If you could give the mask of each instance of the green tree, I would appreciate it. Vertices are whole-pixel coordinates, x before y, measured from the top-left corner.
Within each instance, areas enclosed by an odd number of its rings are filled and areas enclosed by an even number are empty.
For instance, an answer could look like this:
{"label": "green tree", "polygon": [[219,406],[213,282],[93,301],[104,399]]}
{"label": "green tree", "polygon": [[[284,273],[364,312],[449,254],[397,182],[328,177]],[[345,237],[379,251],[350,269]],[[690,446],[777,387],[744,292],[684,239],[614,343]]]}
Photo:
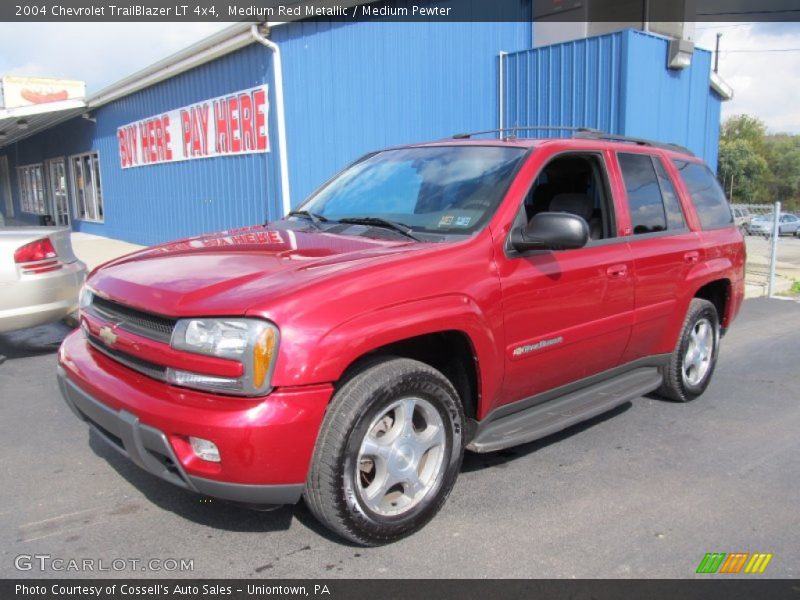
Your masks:
{"label": "green tree", "polygon": [[800,206],[800,136],[783,134],[767,136],[765,140],[765,156],[769,173],[765,178],[766,184],[763,189],[769,194],[764,200],[769,201],[780,200],[787,210],[797,210]]}
{"label": "green tree", "polygon": [[743,140],[748,142],[757,153],[763,154],[764,150],[764,141],[766,133],[766,126],[760,119],[745,114],[741,114],[727,118],[723,124],[721,130],[721,141],[726,141]]}
{"label": "green tree", "polygon": [[733,138],[720,141],[719,156],[719,177],[727,194],[732,202],[751,203],[763,200],[764,175],[768,173],[767,162],[764,157],[759,154],[750,140],[741,138]]}
{"label": "green tree", "polygon": [[732,202],[769,203],[780,200],[787,211],[800,209],[800,136],[787,134],[767,134],[765,124],[757,118],[746,114],[741,114],[726,119],[721,128],[718,171],[719,177]]}

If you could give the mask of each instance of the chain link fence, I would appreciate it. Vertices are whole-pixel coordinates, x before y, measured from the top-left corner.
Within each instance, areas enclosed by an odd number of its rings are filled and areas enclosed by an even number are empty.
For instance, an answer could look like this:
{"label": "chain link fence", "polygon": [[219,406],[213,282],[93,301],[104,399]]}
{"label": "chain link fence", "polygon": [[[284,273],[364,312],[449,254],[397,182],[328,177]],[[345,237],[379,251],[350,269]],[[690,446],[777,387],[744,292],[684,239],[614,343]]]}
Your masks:
{"label": "chain link fence", "polygon": [[[770,296],[788,291],[794,282],[800,279],[800,219],[800,215],[782,212],[780,201],[773,204],[731,204],[735,221],[745,236],[747,251],[747,258],[745,278],[746,284],[752,288],[761,288],[761,295]],[[773,235],[776,230],[780,235]]]}

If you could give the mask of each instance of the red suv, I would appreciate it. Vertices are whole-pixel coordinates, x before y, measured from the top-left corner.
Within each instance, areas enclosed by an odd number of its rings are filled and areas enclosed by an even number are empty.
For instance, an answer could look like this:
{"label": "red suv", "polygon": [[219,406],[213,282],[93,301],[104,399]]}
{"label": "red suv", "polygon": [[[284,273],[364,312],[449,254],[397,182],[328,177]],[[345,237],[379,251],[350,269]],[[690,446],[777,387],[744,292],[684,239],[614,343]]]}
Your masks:
{"label": "red suv", "polygon": [[326,526],[353,542],[369,545],[390,542],[423,526],[442,506],[457,479],[464,451],[489,452],[535,440],[651,392],[682,402],[703,394],[714,372],[721,336],[739,311],[743,296],[744,244],[728,204],[711,171],[685,148],[585,131],[570,139],[477,139],[464,135],[451,140],[392,148],[366,155],[324,185],[294,212],[273,223],[187,239],[150,248],[105,264],[90,275],[81,297],[81,328],[63,341],[57,368],[62,394],[77,416],[137,465],[174,484],[205,495],[251,505],[305,503]]}

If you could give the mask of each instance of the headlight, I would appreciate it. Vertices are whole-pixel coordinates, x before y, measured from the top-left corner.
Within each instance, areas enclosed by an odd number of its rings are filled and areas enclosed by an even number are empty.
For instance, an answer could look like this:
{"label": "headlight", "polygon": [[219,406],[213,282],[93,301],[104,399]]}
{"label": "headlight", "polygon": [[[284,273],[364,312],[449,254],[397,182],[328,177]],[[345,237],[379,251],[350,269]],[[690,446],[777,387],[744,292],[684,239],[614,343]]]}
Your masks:
{"label": "headlight", "polygon": [[79,308],[84,309],[88,308],[92,302],[93,296],[92,292],[88,286],[84,284],[81,288],[79,295]]}
{"label": "headlight", "polygon": [[167,380],[177,385],[236,395],[263,395],[270,391],[272,374],[277,356],[279,337],[278,329],[271,323],[256,319],[186,319],[178,321],[172,333],[171,346],[179,350],[240,361],[245,369],[241,378],[226,378],[170,368],[166,374]]}

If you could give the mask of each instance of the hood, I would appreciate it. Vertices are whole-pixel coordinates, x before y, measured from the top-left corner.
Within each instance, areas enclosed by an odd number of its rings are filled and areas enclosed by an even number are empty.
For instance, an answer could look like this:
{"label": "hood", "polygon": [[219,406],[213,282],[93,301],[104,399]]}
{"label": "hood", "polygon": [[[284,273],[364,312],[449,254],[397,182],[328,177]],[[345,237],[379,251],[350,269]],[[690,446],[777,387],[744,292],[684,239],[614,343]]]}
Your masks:
{"label": "hood", "polygon": [[105,264],[91,275],[88,285],[100,295],[146,311],[171,316],[240,315],[253,305],[301,288],[344,270],[354,269],[428,244],[395,240],[391,241],[318,232],[295,231],[261,226],[189,238],[145,249]]}

